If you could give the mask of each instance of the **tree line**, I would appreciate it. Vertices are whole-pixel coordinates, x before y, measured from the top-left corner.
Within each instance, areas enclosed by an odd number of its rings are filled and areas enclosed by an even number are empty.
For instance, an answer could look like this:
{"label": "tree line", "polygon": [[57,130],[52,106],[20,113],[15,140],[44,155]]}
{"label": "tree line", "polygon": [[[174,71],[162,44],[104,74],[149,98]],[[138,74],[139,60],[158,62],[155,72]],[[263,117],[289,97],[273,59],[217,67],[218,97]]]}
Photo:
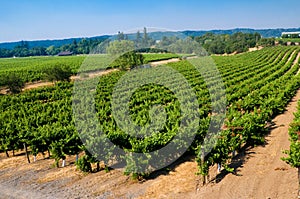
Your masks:
{"label": "tree line", "polygon": [[[182,39],[174,36],[172,37],[168,37],[161,35],[163,37],[159,40],[155,40],[149,36],[145,27],[142,33],[138,30],[136,34],[125,34],[122,32],[118,32],[118,34],[105,42],[107,44],[116,41],[132,41],[134,48],[139,50],[141,52],[168,52],[189,53],[194,53],[195,49],[199,52],[199,47],[203,47],[209,54],[222,54],[226,53],[229,54],[234,52],[239,53],[248,51],[248,49],[257,46],[275,46],[275,38],[264,38],[258,33],[244,33],[240,32],[232,34],[221,34],[207,33],[201,36],[192,36]],[[71,44],[67,44],[57,47],[53,45],[46,48],[44,47],[32,47],[31,49],[27,41],[23,41],[11,50],[7,49],[0,49],[0,57],[20,57],[35,56],[56,55],[60,52],[69,51],[75,54],[88,54],[106,39],[102,38],[92,39],[85,39],[85,38],[80,41],[74,39]],[[201,44],[198,46],[188,45],[192,39]],[[200,53],[204,55],[204,52]]]}
{"label": "tree line", "polygon": [[[196,37],[192,36],[187,37],[184,39],[174,36],[170,37],[164,36],[159,40],[156,41],[149,37],[147,33],[146,28],[144,28],[143,37],[139,30],[136,34],[136,37],[133,39],[129,39],[128,35],[126,35],[121,32],[118,33],[117,38],[118,41],[127,40],[133,41],[132,45],[141,52],[153,52],[154,48],[156,53],[158,49],[166,52],[171,52],[191,54],[196,53],[194,54],[206,55],[207,53],[212,54],[228,54],[236,52],[237,53],[247,52],[249,48],[260,46],[266,47],[275,45],[275,38],[264,38],[258,33],[244,33],[240,32],[232,34],[221,34],[207,33],[201,36]],[[193,40],[198,42],[201,45],[197,45]]]}
{"label": "tree line", "polygon": [[252,48],[258,46],[274,46],[275,44],[275,39],[273,38],[262,38],[262,36],[258,33],[245,33],[239,32],[231,35],[227,34],[219,34],[207,33],[204,35],[192,38],[196,40],[196,41],[200,43],[210,54],[226,54],[224,53],[230,54],[236,52],[236,53],[240,53],[248,51],[249,48]]}
{"label": "tree line", "polygon": [[19,57],[38,56],[57,55],[59,52],[68,51],[72,52],[74,54],[89,54],[92,49],[93,49],[99,44],[105,40],[103,39],[98,38],[94,39],[87,39],[85,38],[78,42],[74,39],[72,43],[70,44],[66,44],[58,47],[53,45],[46,48],[47,47],[32,47],[32,49],[29,45],[29,42],[25,41],[21,41],[20,44],[11,49],[0,48],[0,58],[15,57]]}

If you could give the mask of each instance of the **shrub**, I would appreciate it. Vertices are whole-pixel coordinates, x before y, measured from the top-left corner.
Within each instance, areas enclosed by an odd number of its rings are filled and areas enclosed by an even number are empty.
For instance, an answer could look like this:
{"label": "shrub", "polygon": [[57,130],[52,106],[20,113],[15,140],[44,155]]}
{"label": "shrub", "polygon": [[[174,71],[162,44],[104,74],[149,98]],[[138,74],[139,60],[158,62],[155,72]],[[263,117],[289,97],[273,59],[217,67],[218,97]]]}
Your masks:
{"label": "shrub", "polygon": [[76,164],[77,168],[84,172],[92,172],[91,162],[90,164],[89,159],[86,155],[84,156],[83,156],[80,158],[78,160],[75,164]]}

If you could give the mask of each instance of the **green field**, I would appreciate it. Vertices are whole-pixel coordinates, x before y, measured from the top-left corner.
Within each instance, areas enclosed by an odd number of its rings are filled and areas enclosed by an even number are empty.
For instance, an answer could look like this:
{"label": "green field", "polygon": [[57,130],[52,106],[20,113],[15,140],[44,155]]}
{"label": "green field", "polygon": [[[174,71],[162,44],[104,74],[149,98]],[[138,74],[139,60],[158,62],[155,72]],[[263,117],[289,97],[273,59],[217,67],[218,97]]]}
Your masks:
{"label": "green field", "polygon": [[[69,66],[75,75],[79,68],[88,56],[87,62],[85,64],[85,71],[93,71],[99,69],[107,68],[109,66],[103,66],[100,64],[108,60],[106,55],[94,55],[84,56],[82,55],[80,56],[61,57],[55,56],[17,58],[4,58],[0,59],[0,77],[7,75],[12,73],[17,74],[22,77],[25,82],[32,82],[44,79],[43,78],[43,70],[46,68],[52,67],[57,65],[62,66]],[[164,60],[172,58],[176,58],[180,56],[179,55],[168,53],[163,53],[159,54],[144,54],[145,63],[153,61],[157,61]],[[1,81],[0,86],[2,86]]]}
{"label": "green field", "polygon": [[[267,48],[258,51],[231,56],[212,56],[220,72],[225,87],[227,100],[226,104],[227,110],[225,122],[216,145],[203,161],[201,157],[201,146],[213,114],[211,108],[220,105],[223,99],[219,99],[216,93],[211,97],[208,91],[208,84],[212,90],[218,90],[217,80],[214,75],[216,71],[206,65],[208,57],[200,58],[167,64],[173,69],[179,72],[186,80],[195,93],[199,105],[196,109],[200,117],[199,128],[194,131],[195,138],[188,151],[198,156],[199,172],[203,175],[207,175],[209,167],[217,163],[223,165],[229,172],[226,162],[232,158],[231,151],[238,151],[245,145],[253,146],[263,143],[266,131],[265,123],[284,111],[285,107],[300,86],[299,64],[293,64],[300,51],[300,47],[289,47],[280,46]],[[62,82],[52,87],[40,88],[15,95],[0,95],[0,151],[22,150],[25,142],[33,155],[49,150],[56,160],[65,159],[67,155],[77,154],[84,149],[75,126],[75,120],[72,110],[72,95],[74,83]],[[179,99],[175,97],[173,91],[159,84],[146,84],[135,91],[129,102],[129,111],[134,124],[144,126],[150,123],[153,119],[149,111],[154,105],[162,105],[167,115],[167,121],[160,130],[153,132],[149,135],[144,132],[139,132],[143,138],[131,136],[118,127],[113,116],[111,105],[112,99],[112,93],[116,84],[126,72],[120,71],[111,73],[101,78],[97,85],[95,97],[97,116],[107,137],[116,145],[128,152],[151,152],[164,146],[172,140],[180,128],[180,122],[184,116]],[[76,71],[85,57],[63,57],[62,58],[54,57],[6,59],[0,59],[0,73],[17,72],[25,76],[32,73],[34,78],[26,80],[31,81],[38,79],[38,71],[47,66],[56,63],[69,65]],[[183,94],[181,80],[178,76],[166,75],[163,65],[152,70],[157,74],[157,80],[163,79]],[[101,138],[97,139],[97,132],[91,132],[86,121],[79,118],[77,125],[81,126],[81,133],[85,133],[93,136],[88,137],[86,147],[91,148],[102,142]],[[130,156],[124,154],[114,158],[120,161],[126,160],[128,173],[136,173],[134,160],[129,161]],[[108,147],[98,155],[108,164],[114,149]],[[129,82],[128,85],[119,91],[120,100],[125,100],[126,93],[134,89]],[[146,55],[146,60],[165,59],[175,55],[154,55]],[[205,74],[201,74],[191,64],[204,66]],[[185,145],[183,140],[177,144],[179,148]],[[144,162],[142,166],[151,166],[152,162]],[[87,87],[83,92],[89,93],[92,89]],[[207,76],[210,81],[204,81],[203,75]],[[211,98],[217,99],[212,105]],[[83,109],[89,107],[77,107]]]}
{"label": "green field", "polygon": [[17,74],[22,77],[22,79],[26,82],[30,82],[37,81],[43,79],[43,70],[48,67],[51,67],[57,65],[65,65],[70,67],[74,73],[75,73],[82,63],[86,56],[57,57],[50,56],[48,57],[37,57],[15,58],[4,58],[0,59],[0,76],[6,75],[12,73]]}

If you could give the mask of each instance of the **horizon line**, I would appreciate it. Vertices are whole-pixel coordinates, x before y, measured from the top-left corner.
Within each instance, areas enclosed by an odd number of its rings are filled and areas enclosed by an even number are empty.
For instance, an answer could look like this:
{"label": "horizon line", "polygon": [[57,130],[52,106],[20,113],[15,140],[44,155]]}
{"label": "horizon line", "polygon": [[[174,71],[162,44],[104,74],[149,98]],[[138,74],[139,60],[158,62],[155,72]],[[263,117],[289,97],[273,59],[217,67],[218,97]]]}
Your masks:
{"label": "horizon line", "polygon": [[[87,39],[96,37],[109,36],[113,36],[118,34],[116,33],[103,33],[98,35],[80,36],[71,36],[51,38],[30,39],[13,40],[7,41],[0,41],[0,44],[13,43],[15,43],[23,41],[29,42],[42,41],[52,41],[59,40],[78,39],[82,39],[87,38]],[[238,27],[234,28],[227,28],[221,29],[223,28],[209,29],[191,29],[177,30],[165,29],[161,28],[161,30],[153,31],[148,32],[176,32],[195,31],[203,31],[207,32],[212,31],[217,31],[221,30],[221,31],[241,29],[261,30],[269,30],[288,29],[300,29],[300,27],[290,27],[282,28],[284,27],[270,28],[260,28],[242,27]],[[132,32],[133,33],[128,33],[124,32],[124,34],[135,34]],[[146,27],[147,29],[150,28],[155,28],[153,27]]]}

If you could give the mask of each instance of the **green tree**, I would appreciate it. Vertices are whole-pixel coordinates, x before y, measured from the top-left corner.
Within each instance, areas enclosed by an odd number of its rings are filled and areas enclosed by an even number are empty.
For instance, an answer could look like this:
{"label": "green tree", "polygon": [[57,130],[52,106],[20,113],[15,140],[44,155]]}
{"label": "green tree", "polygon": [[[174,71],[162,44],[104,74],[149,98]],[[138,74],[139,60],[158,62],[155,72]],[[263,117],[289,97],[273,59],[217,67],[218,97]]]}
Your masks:
{"label": "green tree", "polygon": [[48,54],[46,52],[46,48],[42,47],[32,47],[34,48],[30,49],[30,55],[35,56],[42,56]]}
{"label": "green tree", "polygon": [[20,93],[22,90],[23,87],[24,89],[25,83],[21,77],[16,74],[12,73],[10,74],[5,78],[4,77],[5,84],[8,88],[11,93]]}
{"label": "green tree", "polygon": [[136,41],[139,42],[140,42],[142,38],[141,35],[140,31],[137,31],[136,36]]}
{"label": "green tree", "polygon": [[258,42],[258,46],[259,45],[267,47],[270,46],[274,46],[275,44],[275,39],[273,38],[263,38]]}
{"label": "green tree", "polygon": [[57,65],[55,65],[55,66],[48,68],[44,70],[45,75],[45,79],[47,79],[49,81],[70,81],[70,78],[72,74],[72,72],[69,66]]}
{"label": "green tree", "polygon": [[201,36],[197,37],[195,37],[195,40],[201,44],[210,54],[216,54],[231,53],[235,52],[239,53],[248,51],[248,49],[256,46],[261,44],[262,43],[265,45],[274,45],[271,38],[271,40],[267,39],[266,41],[261,41],[261,35],[258,33],[251,34],[247,33],[238,32],[231,35],[228,34],[224,35],[215,34],[211,33],[207,33]]}
{"label": "green tree", "polygon": [[119,31],[117,37],[117,38],[119,41],[124,40],[125,40],[125,38],[124,33]]}
{"label": "green tree", "polygon": [[136,36],[135,45],[136,43],[136,48],[140,48],[141,46],[142,39],[140,31],[137,31]]}
{"label": "green tree", "polygon": [[124,53],[124,54],[120,56],[112,63],[112,67],[122,68],[120,69],[125,70],[133,68],[140,65],[144,64],[144,58],[142,54],[136,53],[132,51],[130,52]]}
{"label": "green tree", "polygon": [[148,35],[146,27],[144,27],[143,32],[143,38],[144,42],[148,42]]}
{"label": "green tree", "polygon": [[156,42],[151,38],[149,37],[147,31],[146,27],[144,27],[143,32],[142,47],[143,48],[148,48]]}
{"label": "green tree", "polygon": [[12,51],[7,49],[0,49],[0,55],[1,59],[3,57],[11,57],[12,55]]}
{"label": "green tree", "polygon": [[52,45],[53,46],[49,46],[46,50],[46,53],[49,55],[55,55],[59,53],[59,49]]}
{"label": "green tree", "polygon": [[110,42],[107,48],[106,49],[107,53],[113,56],[120,56],[120,55],[134,50],[134,42],[132,41],[126,40],[122,40],[120,41],[116,41]]}

